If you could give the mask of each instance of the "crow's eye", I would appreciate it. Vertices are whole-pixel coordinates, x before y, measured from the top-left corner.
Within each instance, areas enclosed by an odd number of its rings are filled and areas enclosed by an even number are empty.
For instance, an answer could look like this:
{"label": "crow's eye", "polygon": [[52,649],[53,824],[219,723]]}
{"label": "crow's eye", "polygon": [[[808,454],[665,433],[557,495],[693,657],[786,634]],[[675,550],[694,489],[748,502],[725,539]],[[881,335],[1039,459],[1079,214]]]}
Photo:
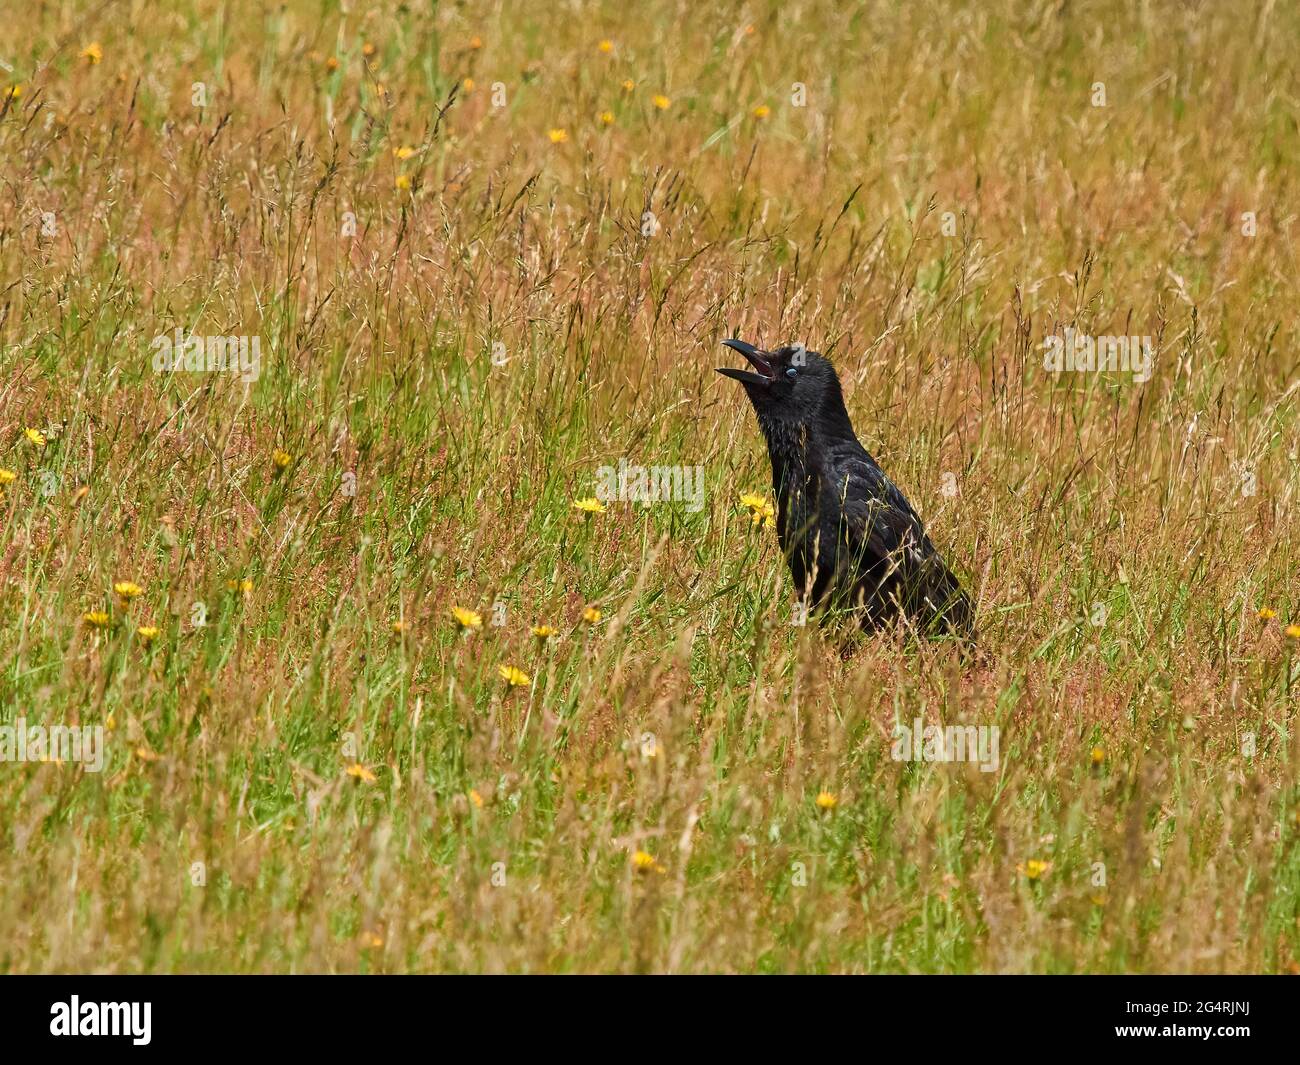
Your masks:
{"label": "crow's eye", "polygon": [[798,373],[797,369],[794,367],[790,367],[785,371],[785,375],[788,379],[793,380],[797,377]]}

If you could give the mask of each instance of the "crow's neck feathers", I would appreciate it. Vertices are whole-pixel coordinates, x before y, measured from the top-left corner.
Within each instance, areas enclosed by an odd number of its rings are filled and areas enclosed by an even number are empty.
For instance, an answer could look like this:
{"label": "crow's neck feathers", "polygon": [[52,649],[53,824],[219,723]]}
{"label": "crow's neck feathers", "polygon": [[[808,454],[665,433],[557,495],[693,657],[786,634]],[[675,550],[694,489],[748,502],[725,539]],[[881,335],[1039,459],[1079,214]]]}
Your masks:
{"label": "crow's neck feathers", "polygon": [[758,419],[767,444],[773,471],[773,485],[780,500],[790,492],[804,488],[817,471],[810,467],[810,456],[824,453],[838,444],[848,443],[860,448],[847,411],[838,379],[832,369],[826,380],[815,382],[821,387],[813,402],[808,402],[777,411],[757,409]]}

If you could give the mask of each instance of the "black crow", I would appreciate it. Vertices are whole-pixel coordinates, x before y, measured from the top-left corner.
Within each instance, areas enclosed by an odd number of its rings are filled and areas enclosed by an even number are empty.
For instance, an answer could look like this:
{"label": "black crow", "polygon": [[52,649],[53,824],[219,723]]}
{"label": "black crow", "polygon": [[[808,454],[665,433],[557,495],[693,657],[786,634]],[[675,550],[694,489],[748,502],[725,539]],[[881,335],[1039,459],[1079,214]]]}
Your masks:
{"label": "black crow", "polygon": [[837,374],[828,360],[799,346],[785,346],[768,353],[737,339],[722,342],[746,357],[754,372],[729,368],[716,371],[743,383],[768,446],[777,506],[777,534],[799,597],[811,607],[855,610],[866,630],[876,628],[903,612],[925,636],[947,632],[964,641],[974,641],[974,621],[972,603],[929,540],[914,509],[857,440],[847,412]]}

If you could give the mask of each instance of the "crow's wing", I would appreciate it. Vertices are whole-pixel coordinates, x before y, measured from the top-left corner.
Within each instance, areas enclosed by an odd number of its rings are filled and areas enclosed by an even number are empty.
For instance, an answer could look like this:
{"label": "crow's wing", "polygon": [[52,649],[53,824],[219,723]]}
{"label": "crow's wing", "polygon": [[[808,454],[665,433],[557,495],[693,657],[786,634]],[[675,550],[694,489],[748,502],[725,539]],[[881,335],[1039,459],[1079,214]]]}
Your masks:
{"label": "crow's wing", "polygon": [[974,625],[970,602],[927,536],[920,519],[902,493],[859,445],[855,451],[845,449],[833,454],[827,470],[839,503],[841,532],[850,551],[864,568],[870,569],[883,590],[888,589],[901,600],[900,606],[927,623],[942,618],[952,627],[968,634]]}
{"label": "crow's wing", "polygon": [[867,561],[895,559],[902,566],[909,554],[926,550],[933,552],[918,516],[901,492],[859,445],[855,450],[833,449],[825,472],[840,511],[842,532],[849,544]]}

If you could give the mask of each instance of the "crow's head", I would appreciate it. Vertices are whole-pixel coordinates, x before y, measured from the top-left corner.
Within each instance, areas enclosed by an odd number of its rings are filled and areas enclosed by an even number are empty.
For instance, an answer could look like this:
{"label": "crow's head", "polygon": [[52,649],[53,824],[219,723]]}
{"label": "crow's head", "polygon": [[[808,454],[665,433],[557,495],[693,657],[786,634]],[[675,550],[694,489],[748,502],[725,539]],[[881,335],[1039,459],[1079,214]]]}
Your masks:
{"label": "crow's head", "polygon": [[782,422],[808,425],[828,417],[838,420],[844,409],[838,378],[830,362],[817,353],[805,350],[801,345],[786,345],[771,351],[764,351],[737,339],[727,339],[723,344],[741,353],[753,367],[753,371],[721,367],[716,372],[741,382],[761,422]]}

